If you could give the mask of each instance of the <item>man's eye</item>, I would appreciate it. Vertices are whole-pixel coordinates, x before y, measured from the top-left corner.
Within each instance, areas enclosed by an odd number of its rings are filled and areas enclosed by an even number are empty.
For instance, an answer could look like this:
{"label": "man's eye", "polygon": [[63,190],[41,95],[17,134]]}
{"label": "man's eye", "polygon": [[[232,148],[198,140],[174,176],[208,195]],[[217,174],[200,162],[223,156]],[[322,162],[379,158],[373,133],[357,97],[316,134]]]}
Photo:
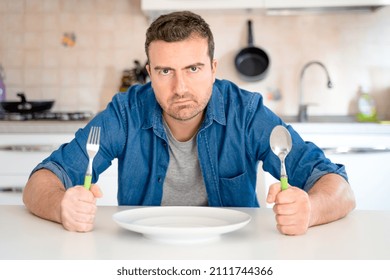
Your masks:
{"label": "man's eye", "polygon": [[161,69],[160,72],[160,74],[165,75],[169,75],[171,71],[169,70],[171,69]]}
{"label": "man's eye", "polygon": [[199,71],[199,67],[195,66],[193,66],[189,68],[190,72],[195,73]]}

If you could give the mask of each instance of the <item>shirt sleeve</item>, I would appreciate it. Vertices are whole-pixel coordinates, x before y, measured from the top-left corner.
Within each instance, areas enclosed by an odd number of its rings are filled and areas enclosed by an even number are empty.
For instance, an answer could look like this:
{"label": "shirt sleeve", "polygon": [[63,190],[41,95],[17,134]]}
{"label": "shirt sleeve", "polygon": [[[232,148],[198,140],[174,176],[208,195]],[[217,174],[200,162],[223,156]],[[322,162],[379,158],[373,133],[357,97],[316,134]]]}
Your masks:
{"label": "shirt sleeve", "polygon": [[54,162],[50,161],[46,161],[39,164],[33,169],[30,176],[35,172],[42,169],[46,169],[49,170],[55,174],[60,180],[64,185],[66,189],[73,186],[72,182],[70,178],[62,167]]}
{"label": "shirt sleeve", "polygon": [[311,174],[307,180],[305,185],[303,189],[308,192],[321,177],[327,174],[332,173],[337,174],[341,176],[347,181],[348,181],[348,177],[345,168],[345,166],[341,164],[334,164],[334,163],[330,166],[328,165],[326,170],[322,170],[318,168],[314,168]]}

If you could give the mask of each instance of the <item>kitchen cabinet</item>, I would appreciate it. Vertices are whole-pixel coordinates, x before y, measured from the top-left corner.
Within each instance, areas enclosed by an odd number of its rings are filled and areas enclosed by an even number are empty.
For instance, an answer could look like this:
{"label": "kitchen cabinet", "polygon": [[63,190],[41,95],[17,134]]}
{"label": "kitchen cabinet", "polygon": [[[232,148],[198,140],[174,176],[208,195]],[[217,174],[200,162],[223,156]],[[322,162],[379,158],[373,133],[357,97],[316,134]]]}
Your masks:
{"label": "kitchen cabinet", "polygon": [[377,7],[386,5],[390,4],[390,0],[313,0],[309,1],[305,0],[264,0],[265,8],[310,8],[339,7]]}
{"label": "kitchen cabinet", "polygon": [[[22,133],[0,133],[0,204],[22,204],[22,192],[24,187],[33,168],[60,145],[73,139],[74,133],[66,132],[56,132],[52,133],[38,132],[32,132],[30,127],[30,132]],[[104,197],[98,200],[98,205],[117,205],[116,195],[117,191],[117,162],[115,160],[110,168],[105,171],[99,178],[98,184],[102,189]],[[47,127],[48,132],[51,127]],[[12,126],[14,130],[16,126]]]}
{"label": "kitchen cabinet", "polygon": [[234,0],[209,0],[205,1],[193,0],[185,0],[181,1],[173,0],[161,0],[157,1],[153,0],[141,0],[141,9],[144,14],[150,19],[148,20],[153,20],[162,14],[170,12],[182,10],[201,11],[211,11],[232,10],[242,10],[244,11],[250,9],[262,9],[264,6],[264,0],[242,0],[238,1]]}
{"label": "kitchen cabinet", "polygon": [[206,0],[202,1],[196,0],[184,0],[180,1],[174,0],[158,0],[160,1],[152,0],[141,0],[141,8],[144,12],[153,11],[193,10],[210,10],[233,9],[237,9],[264,8],[264,0],[242,0],[238,1],[234,0]]}
{"label": "kitchen cabinet", "polygon": [[[361,124],[357,123],[349,124],[332,124],[326,123],[322,124],[305,123],[295,124],[291,124],[300,134],[305,141],[310,141],[315,143],[325,151],[326,156],[334,162],[344,164],[348,174],[350,183],[355,194],[357,203],[357,209],[366,210],[390,210],[390,187],[388,183],[388,179],[390,156],[390,126],[386,125],[372,124]],[[264,172],[260,166],[259,171],[259,180],[258,184],[260,201],[265,203],[265,196],[268,191],[269,184],[278,181],[268,173]]]}
{"label": "kitchen cabinet", "polygon": [[342,10],[359,11],[370,11],[386,5],[390,5],[390,0],[315,0],[311,1],[303,0],[242,0],[238,1],[234,0],[209,0],[205,1],[193,0],[184,0],[180,1],[174,0],[141,0],[141,10],[151,19],[155,18],[161,14],[172,11],[182,10],[205,11],[235,10],[238,11],[257,10],[271,12],[276,9],[281,9],[285,10],[290,9],[296,9],[309,11],[313,10],[322,12]]}

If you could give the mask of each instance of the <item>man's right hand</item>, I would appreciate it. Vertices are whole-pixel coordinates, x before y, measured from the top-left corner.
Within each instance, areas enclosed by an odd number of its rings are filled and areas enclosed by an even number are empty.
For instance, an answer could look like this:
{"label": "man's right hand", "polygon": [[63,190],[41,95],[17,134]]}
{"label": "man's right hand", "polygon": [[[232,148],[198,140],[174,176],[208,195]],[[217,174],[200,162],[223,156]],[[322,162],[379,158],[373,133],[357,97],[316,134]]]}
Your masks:
{"label": "man's right hand", "polygon": [[61,222],[64,228],[70,231],[85,232],[91,231],[94,226],[94,220],[97,212],[96,199],[102,197],[102,194],[99,187],[96,185],[92,185],[90,190],[86,190],[83,186],[77,186],[70,188],[66,191],[64,196],[61,202]]}

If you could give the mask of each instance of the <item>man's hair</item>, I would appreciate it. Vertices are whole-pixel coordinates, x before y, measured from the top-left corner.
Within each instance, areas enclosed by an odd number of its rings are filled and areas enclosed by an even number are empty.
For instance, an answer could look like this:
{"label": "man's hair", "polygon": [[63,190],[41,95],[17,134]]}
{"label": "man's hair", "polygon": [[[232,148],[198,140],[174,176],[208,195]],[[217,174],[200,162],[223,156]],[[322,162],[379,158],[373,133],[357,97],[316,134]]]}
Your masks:
{"label": "man's hair", "polygon": [[149,47],[151,42],[159,40],[167,42],[178,42],[193,37],[199,37],[207,39],[208,43],[208,51],[211,62],[214,57],[214,38],[209,26],[201,16],[188,11],[181,11],[159,16],[152,24],[151,24],[146,33],[145,50],[149,64]]}

